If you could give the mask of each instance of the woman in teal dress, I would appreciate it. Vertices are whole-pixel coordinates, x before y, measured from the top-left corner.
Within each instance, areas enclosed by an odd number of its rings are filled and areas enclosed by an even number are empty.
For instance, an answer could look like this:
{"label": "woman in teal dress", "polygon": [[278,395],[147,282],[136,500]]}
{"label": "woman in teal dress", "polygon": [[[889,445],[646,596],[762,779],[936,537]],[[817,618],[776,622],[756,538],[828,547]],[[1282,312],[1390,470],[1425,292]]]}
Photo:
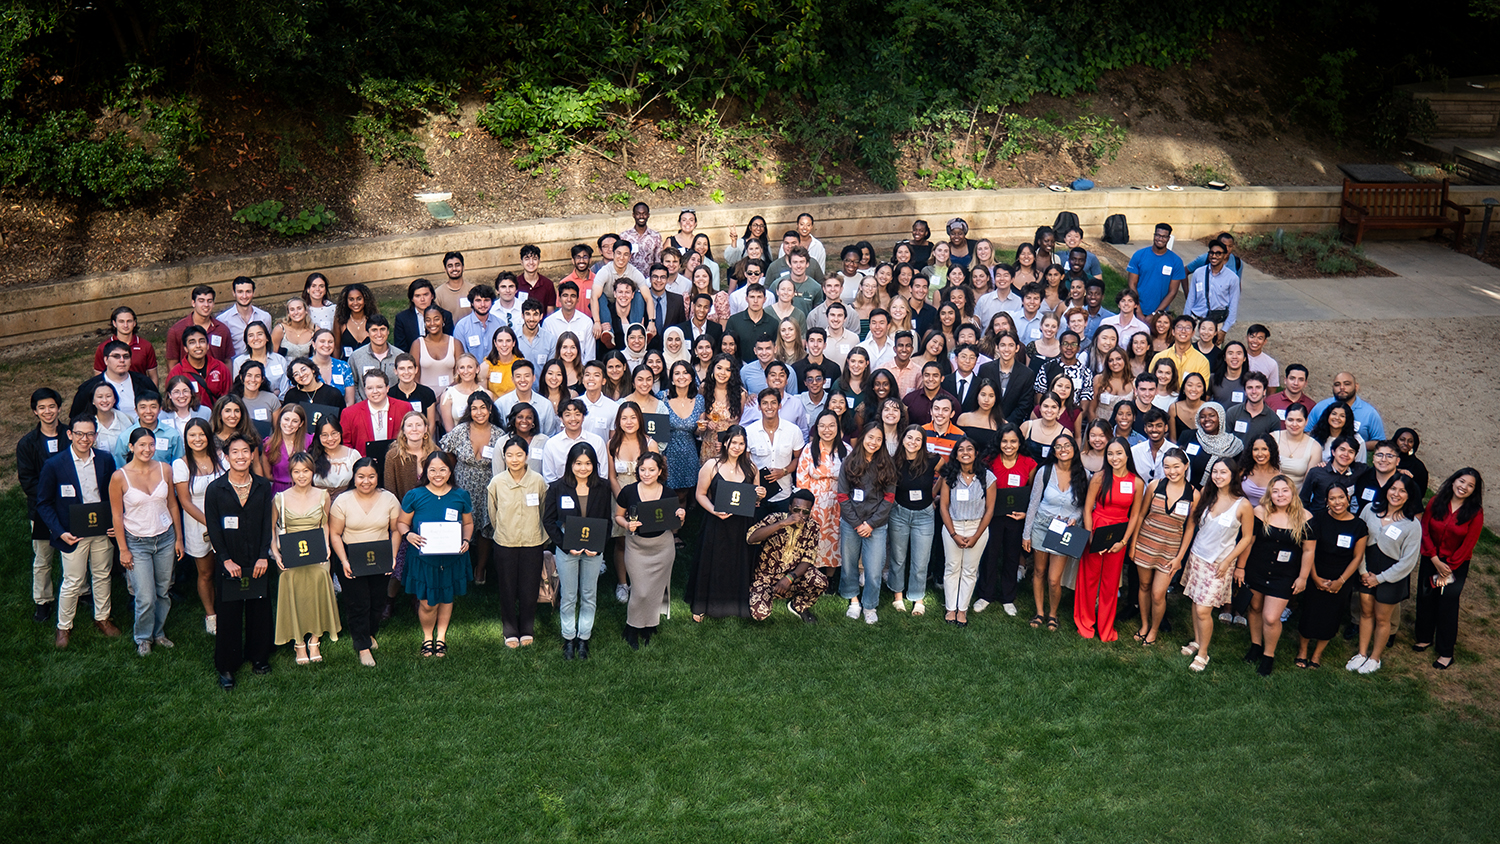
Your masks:
{"label": "woman in teal dress", "polygon": [[[422,468],[423,485],[412,490],[403,498],[398,530],[415,551],[407,554],[403,581],[406,591],[420,599],[418,613],[424,636],[421,656],[446,656],[446,633],[450,621],[454,597],[465,595],[471,572],[469,556],[470,544],[474,528],[472,499],[467,491],[453,485],[454,457],[449,452],[435,451],[424,458]],[[422,525],[434,522],[461,523],[462,541],[457,554],[424,554],[421,550],[427,541],[421,534]]]}

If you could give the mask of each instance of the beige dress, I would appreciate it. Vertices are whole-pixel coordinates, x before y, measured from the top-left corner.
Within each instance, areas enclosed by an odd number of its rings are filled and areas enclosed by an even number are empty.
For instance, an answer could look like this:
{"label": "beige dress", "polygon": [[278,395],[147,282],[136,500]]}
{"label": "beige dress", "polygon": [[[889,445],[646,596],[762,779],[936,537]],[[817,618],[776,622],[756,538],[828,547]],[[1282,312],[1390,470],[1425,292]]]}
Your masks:
{"label": "beige dress", "polygon": [[[334,642],[341,627],[327,559],[319,563],[289,568],[280,572],[274,640],[277,645],[301,641],[308,635],[320,637],[326,632]],[[282,534],[322,528],[327,522],[328,514],[324,504],[326,496],[309,511],[301,512],[288,508],[285,491],[276,495],[273,505],[281,516]]]}

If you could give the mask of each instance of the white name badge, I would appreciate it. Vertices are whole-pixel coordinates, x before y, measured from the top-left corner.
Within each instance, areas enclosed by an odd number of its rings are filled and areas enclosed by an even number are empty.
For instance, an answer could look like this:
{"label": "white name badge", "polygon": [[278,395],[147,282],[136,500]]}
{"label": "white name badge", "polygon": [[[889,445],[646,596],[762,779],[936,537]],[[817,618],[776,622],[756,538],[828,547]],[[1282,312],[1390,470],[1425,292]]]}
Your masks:
{"label": "white name badge", "polygon": [[445,508],[445,521],[458,521],[458,511],[454,508]]}
{"label": "white name badge", "polygon": [[410,402],[414,412],[422,412],[422,403],[413,401],[415,402]]}
{"label": "white name badge", "polygon": [[841,354],[847,355],[851,348],[852,348],[852,344],[846,343],[841,343],[839,346],[839,350]]}
{"label": "white name badge", "polygon": [[970,491],[967,489],[955,489],[954,494],[955,501],[962,502],[968,502],[970,499]]}
{"label": "white name badge", "polygon": [[1401,531],[1399,527],[1395,525],[1387,526],[1384,531],[1385,536],[1391,539],[1397,539],[1401,536]]}
{"label": "white name badge", "polygon": [[54,440],[48,440],[46,444],[48,452],[53,454],[57,453],[58,449],[58,441]]}
{"label": "white name badge", "polygon": [[458,301],[458,308],[470,308],[471,306],[470,300],[466,297],[461,297]]}
{"label": "white name badge", "polygon": [[199,384],[195,381],[190,381],[189,385],[193,393],[199,392]]}
{"label": "white name badge", "polygon": [[271,365],[267,370],[269,376],[273,378],[277,378],[283,375],[285,369],[280,365]]}
{"label": "white name badge", "polygon": [[1353,428],[1356,433],[1360,432],[1361,424],[1359,420],[1353,420]]}
{"label": "white name badge", "polygon": [[440,387],[448,387],[451,381],[451,376],[445,375],[440,375],[438,378],[438,382]]}
{"label": "white name badge", "polygon": [[1338,535],[1336,541],[1337,548],[1352,548],[1352,535]]}
{"label": "white name badge", "polygon": [[486,445],[481,450],[481,457],[487,459],[492,459],[493,455],[493,446]]}
{"label": "white name badge", "polygon": [[1248,422],[1241,420],[1243,421],[1236,421],[1234,427],[1235,433],[1246,433],[1248,430]]}
{"label": "white name badge", "polygon": [[1040,447],[1041,456],[1045,458],[1049,457],[1051,453],[1051,447],[1044,445]]}
{"label": "white name badge", "polygon": [[1058,518],[1054,518],[1050,524],[1048,530],[1052,533],[1062,534],[1066,532],[1067,524],[1062,520]]}
{"label": "white name badge", "polygon": [[576,503],[574,498],[570,496],[559,496],[559,507],[565,509],[572,509],[576,508]]}
{"label": "white name badge", "polygon": [[865,494],[863,489],[854,489],[852,495],[852,500],[857,503],[865,501]]}
{"label": "white name badge", "polygon": [[1201,296],[1205,296],[1205,290],[1206,286],[1204,282],[1200,281],[1196,283],[1195,287],[1197,294]]}
{"label": "white name badge", "polygon": [[535,493],[527,493],[525,496],[525,500],[526,506],[531,507],[539,506],[539,494]]}
{"label": "white name badge", "polygon": [[239,528],[239,518],[236,516],[225,516],[223,519],[223,528],[226,530],[235,530]]}
{"label": "white name badge", "polygon": [[1367,502],[1370,502],[1374,500],[1376,491],[1374,488],[1365,488],[1361,493],[1361,499]]}
{"label": "white name badge", "polygon": [[159,522],[161,527],[167,528],[172,526],[172,522],[169,514],[165,512],[159,513]]}
{"label": "white name badge", "polygon": [[1195,456],[1200,453],[1201,449],[1198,443],[1189,443],[1186,448],[1186,453],[1191,456]]}
{"label": "white name badge", "polygon": [[504,379],[504,374],[501,372],[491,372],[489,375],[489,379],[490,383],[502,383]]}
{"label": "white name badge", "polygon": [[354,347],[345,346],[343,349],[344,357],[347,358],[353,354]]}
{"label": "white name badge", "polygon": [[337,386],[343,386],[345,381],[344,376],[340,373],[336,373],[332,375],[332,383]]}
{"label": "white name badge", "polygon": [[1350,498],[1354,498],[1355,487],[1351,485],[1345,488],[1347,494]]}
{"label": "white name badge", "polygon": [[922,490],[917,489],[909,490],[909,501],[916,502],[922,500],[923,496]]}
{"label": "white name badge", "polygon": [[209,339],[211,346],[216,348],[222,346],[222,337],[215,335],[210,335]]}
{"label": "white name badge", "polygon": [[67,498],[77,497],[76,487],[72,485],[61,485],[59,493],[60,497]]}
{"label": "white name badge", "polygon": [[1174,508],[1174,514],[1178,516],[1185,516],[1189,514],[1190,508],[1189,502],[1185,500],[1177,502]]}
{"label": "white name badge", "polygon": [[1277,561],[1282,563],[1291,561],[1292,555],[1292,551],[1283,550],[1278,552],[1277,557]]}
{"label": "white name badge", "polygon": [[1017,487],[1021,485],[1021,476],[1018,474],[1011,473],[1007,475],[1007,485],[1010,487]]}
{"label": "white name badge", "polygon": [[936,444],[933,442],[929,442],[927,445],[928,452],[936,454],[938,450]]}
{"label": "white name badge", "polygon": [[518,302],[525,302],[529,294],[525,291],[519,291],[516,293],[515,300]]}
{"label": "white name badge", "polygon": [[163,437],[155,437],[155,447],[157,451],[167,451],[169,448],[169,444],[167,439]]}
{"label": "white name badge", "polygon": [[1161,267],[1161,274],[1164,276],[1170,276],[1171,272],[1171,266],[1165,265]]}
{"label": "white name badge", "polygon": [[468,343],[471,347],[479,345],[479,335],[468,335]]}
{"label": "white name badge", "polygon": [[1275,412],[1280,420],[1284,421],[1286,418],[1286,409],[1277,409]]}
{"label": "white name badge", "polygon": [[1133,490],[1133,483],[1128,480],[1123,480],[1119,482],[1119,493],[1123,495],[1129,495]]}
{"label": "white name badge", "polygon": [[1244,393],[1241,391],[1233,391],[1231,394],[1231,399],[1233,403],[1240,403],[1244,401]]}

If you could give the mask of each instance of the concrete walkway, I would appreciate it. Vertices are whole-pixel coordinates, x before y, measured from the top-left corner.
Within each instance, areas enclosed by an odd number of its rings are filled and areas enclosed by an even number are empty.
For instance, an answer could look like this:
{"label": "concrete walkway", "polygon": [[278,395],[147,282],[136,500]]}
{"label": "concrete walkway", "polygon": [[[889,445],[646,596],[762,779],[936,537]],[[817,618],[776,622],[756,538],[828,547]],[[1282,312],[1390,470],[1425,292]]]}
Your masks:
{"label": "concrete walkway", "polygon": [[[1367,241],[1362,245],[1368,259],[1398,275],[1391,277],[1315,279],[1278,279],[1247,265],[1243,282],[1240,314],[1257,322],[1445,318],[1500,315],[1500,269],[1454,251],[1445,244],[1418,240]],[[1205,251],[1202,243],[1178,241],[1173,248],[1187,263]],[[1145,243],[1115,246],[1127,258]],[[1180,310],[1182,299],[1180,295],[1173,305]]]}

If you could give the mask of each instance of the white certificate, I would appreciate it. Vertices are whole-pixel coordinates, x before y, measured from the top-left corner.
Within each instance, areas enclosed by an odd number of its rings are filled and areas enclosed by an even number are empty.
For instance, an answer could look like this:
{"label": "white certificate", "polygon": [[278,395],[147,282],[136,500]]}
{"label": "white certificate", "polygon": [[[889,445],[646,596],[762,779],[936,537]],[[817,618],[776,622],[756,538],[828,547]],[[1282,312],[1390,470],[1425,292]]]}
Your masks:
{"label": "white certificate", "polygon": [[425,540],[421,550],[424,555],[455,554],[461,553],[462,537],[462,522],[424,522],[419,525],[419,534]]}

